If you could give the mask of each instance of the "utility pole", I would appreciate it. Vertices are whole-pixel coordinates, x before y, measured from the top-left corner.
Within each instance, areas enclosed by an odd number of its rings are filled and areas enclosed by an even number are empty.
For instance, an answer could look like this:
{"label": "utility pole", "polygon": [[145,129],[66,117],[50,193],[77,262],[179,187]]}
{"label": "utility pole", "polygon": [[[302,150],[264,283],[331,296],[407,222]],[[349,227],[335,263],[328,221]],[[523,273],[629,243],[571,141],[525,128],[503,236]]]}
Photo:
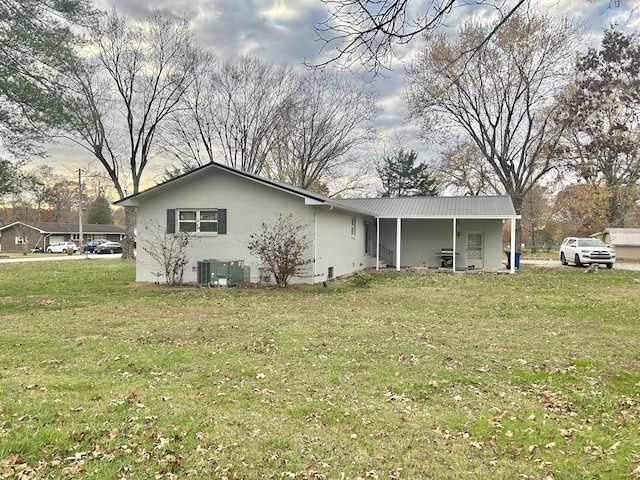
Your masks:
{"label": "utility pole", "polygon": [[82,221],[83,223],[82,214],[82,181],[81,177],[82,169],[78,169],[78,209],[79,231],[79,248],[80,254],[82,254],[83,242],[83,226]]}

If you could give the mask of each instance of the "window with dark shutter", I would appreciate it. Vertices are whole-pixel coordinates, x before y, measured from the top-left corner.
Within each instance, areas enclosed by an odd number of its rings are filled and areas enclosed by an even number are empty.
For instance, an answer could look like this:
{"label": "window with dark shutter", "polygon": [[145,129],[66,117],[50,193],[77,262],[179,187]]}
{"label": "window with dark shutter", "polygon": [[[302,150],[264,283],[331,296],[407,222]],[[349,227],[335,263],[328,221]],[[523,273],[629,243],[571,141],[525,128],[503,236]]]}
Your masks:
{"label": "window with dark shutter", "polygon": [[226,218],[227,209],[167,209],[167,233],[188,232],[206,234],[227,234]]}

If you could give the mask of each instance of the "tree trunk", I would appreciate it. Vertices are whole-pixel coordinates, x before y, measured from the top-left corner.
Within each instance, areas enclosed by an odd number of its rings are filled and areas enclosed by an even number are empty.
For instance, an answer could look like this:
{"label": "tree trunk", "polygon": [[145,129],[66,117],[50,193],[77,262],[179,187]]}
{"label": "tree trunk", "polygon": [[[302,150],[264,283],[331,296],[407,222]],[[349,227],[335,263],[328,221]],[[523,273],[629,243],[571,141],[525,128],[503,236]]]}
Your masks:
{"label": "tree trunk", "polygon": [[123,243],[122,259],[126,259],[128,260],[135,259],[134,251],[135,241],[136,215],[137,211],[136,207],[124,207],[125,215],[125,237]]}

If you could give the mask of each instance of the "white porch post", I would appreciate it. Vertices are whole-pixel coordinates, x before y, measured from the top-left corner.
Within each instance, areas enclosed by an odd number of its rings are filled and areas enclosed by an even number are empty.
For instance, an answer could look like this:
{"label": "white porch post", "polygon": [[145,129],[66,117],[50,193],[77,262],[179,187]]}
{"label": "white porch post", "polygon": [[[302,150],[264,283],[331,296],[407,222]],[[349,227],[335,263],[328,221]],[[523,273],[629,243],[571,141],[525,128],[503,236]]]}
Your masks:
{"label": "white porch post", "polygon": [[401,245],[401,219],[397,217],[396,232],[396,270],[400,272]]}
{"label": "white porch post", "polygon": [[452,265],[453,271],[455,274],[456,270],[456,253],[455,255],[456,250],[457,228],[457,220],[454,216],[453,221],[453,231],[452,250],[453,248],[452,257]]}
{"label": "white porch post", "polygon": [[515,274],[515,258],[516,252],[515,248],[516,226],[516,219],[512,217],[511,222],[511,226],[510,249],[510,273]]}
{"label": "white porch post", "polygon": [[317,236],[318,214],[318,206],[314,210],[314,215],[313,238],[313,275],[314,281],[318,278],[317,267],[317,246],[318,240]]}
{"label": "white porch post", "polygon": [[379,269],[380,261],[380,219],[376,217],[376,271],[380,270]]}

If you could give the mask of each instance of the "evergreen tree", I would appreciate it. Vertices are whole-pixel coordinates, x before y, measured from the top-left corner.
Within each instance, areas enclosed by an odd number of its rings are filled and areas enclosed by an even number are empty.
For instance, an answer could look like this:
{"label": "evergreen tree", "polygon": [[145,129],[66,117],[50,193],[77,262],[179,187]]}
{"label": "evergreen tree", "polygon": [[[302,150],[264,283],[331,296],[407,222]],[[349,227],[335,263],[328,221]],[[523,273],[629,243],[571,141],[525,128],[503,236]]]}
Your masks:
{"label": "evergreen tree", "polygon": [[92,204],[89,210],[87,221],[90,224],[113,224],[113,218],[111,208],[109,202],[103,197],[98,197]]}
{"label": "evergreen tree", "polygon": [[427,164],[423,163],[417,163],[417,153],[414,151],[405,152],[402,148],[397,153],[391,156],[386,156],[377,167],[377,172],[382,184],[382,190],[378,193],[383,197],[424,196],[436,196],[440,193],[438,183]]}

